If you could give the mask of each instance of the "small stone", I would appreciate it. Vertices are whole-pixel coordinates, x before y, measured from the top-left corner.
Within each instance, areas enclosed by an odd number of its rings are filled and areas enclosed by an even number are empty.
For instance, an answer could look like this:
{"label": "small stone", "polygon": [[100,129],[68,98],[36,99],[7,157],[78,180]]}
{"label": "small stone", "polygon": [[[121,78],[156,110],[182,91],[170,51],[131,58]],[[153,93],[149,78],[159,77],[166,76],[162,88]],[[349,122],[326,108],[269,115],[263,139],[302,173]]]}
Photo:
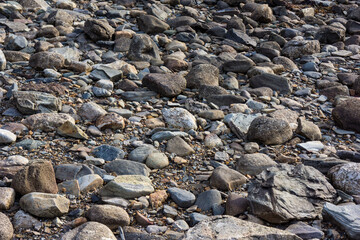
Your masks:
{"label": "small stone", "polygon": [[271,159],[268,155],[260,153],[255,153],[251,154],[245,154],[241,156],[241,157],[237,159],[236,168],[236,170],[245,175],[249,175],[254,176],[260,173],[270,167],[278,165],[277,164],[277,163]]}
{"label": "small stone", "polygon": [[210,178],[210,184],[211,186],[223,191],[232,191],[236,189],[245,183],[246,183],[247,179],[246,177],[237,171],[236,171],[225,166],[221,166],[221,167],[216,168],[213,172]]}
{"label": "small stone", "polygon": [[83,118],[87,120],[92,121],[96,120],[97,118],[106,114],[106,112],[102,107],[97,104],[93,102],[89,102],[84,104],[83,104],[81,108],[79,109],[78,114]]}
{"label": "small stone", "polygon": [[149,155],[146,160],[146,164],[149,168],[156,169],[160,169],[165,167],[169,165],[169,161],[167,156],[163,153],[160,153],[154,152],[150,154]]}
{"label": "small stone", "polygon": [[73,123],[69,121],[65,121],[60,127],[57,128],[58,135],[59,134],[63,136],[67,136],[76,138],[81,139],[88,139],[88,138],[87,134],[83,132],[80,128]]}
{"label": "small stone", "polygon": [[247,209],[249,205],[249,203],[247,199],[242,197],[239,195],[234,193],[230,193],[226,202],[226,215],[236,216],[245,212]]}
{"label": "small stone", "polygon": [[185,208],[187,208],[193,205],[196,199],[195,195],[193,194],[189,191],[183,189],[172,187],[173,188],[168,188],[168,191],[172,200],[179,206]]}
{"label": "small stone", "polygon": [[17,137],[16,136],[16,135],[9,131],[4,129],[0,129],[0,144],[6,144],[15,142]]}
{"label": "small stone", "polygon": [[189,226],[188,225],[185,221],[180,219],[181,220],[177,220],[172,224],[173,228],[177,231],[185,231],[189,229]]}
{"label": "small stone", "polygon": [[94,41],[105,40],[110,40],[115,31],[109,24],[106,19],[90,19],[85,22],[84,27],[84,32]]}
{"label": "small stone", "polygon": [[18,210],[20,211],[17,211],[13,218],[13,221],[14,229],[18,230],[21,229],[31,229],[41,227],[42,223],[38,220],[30,215],[26,213],[22,210]]}
{"label": "small stone", "polygon": [[12,188],[4,187],[0,187],[0,210],[7,210],[11,208],[15,200],[15,190]]}
{"label": "small stone", "polygon": [[29,65],[34,68],[43,70],[46,69],[51,68],[60,69],[64,66],[65,62],[65,61],[64,57],[60,54],[53,52],[40,52],[32,55],[29,61]]}
{"label": "small stone", "polygon": [[85,194],[90,191],[96,190],[98,188],[102,187],[103,183],[103,179],[97,174],[89,174],[78,178],[79,186],[81,193]]}
{"label": "small stone", "polygon": [[130,218],[128,214],[123,208],[115,206],[109,205],[95,205],[90,208],[86,214],[87,218],[91,221],[99,222],[105,225],[111,229],[114,230],[118,228],[120,226],[126,226],[130,224]]}
{"label": "small stone", "polygon": [[138,197],[150,194],[150,193],[155,192],[150,179],[144,176],[140,175],[122,175],[117,177],[106,185],[100,190],[100,195],[104,197],[122,197],[126,199]]}
{"label": "small stone", "polygon": [[266,117],[259,117],[252,121],[247,134],[249,141],[255,141],[260,142],[267,145],[274,144],[281,144],[291,139],[293,135],[292,131],[289,124],[285,120],[277,119]]}
{"label": "small stone", "polygon": [[152,207],[157,208],[161,206],[167,200],[168,196],[168,193],[167,195],[166,190],[159,190],[155,192],[150,194],[149,200]]}
{"label": "small stone", "polygon": [[196,205],[203,211],[209,211],[214,205],[218,205],[221,204],[222,200],[220,192],[217,190],[214,189],[210,190],[200,193],[196,201],[195,205]]}
{"label": "small stone", "polygon": [[61,240],[68,240],[87,239],[104,239],[115,240],[117,239],[114,235],[112,231],[105,225],[101,223],[95,222],[87,222],[83,224],[82,224],[74,229],[73,229],[66,233],[62,236]]}
{"label": "small stone", "polygon": [[112,161],[118,158],[122,159],[125,155],[124,151],[116,147],[108,145],[102,145],[100,146],[95,148],[92,152],[92,154],[96,157],[104,159],[106,161]]}
{"label": "small stone", "polygon": [[309,141],[307,142],[298,144],[298,146],[310,152],[317,152],[321,150],[325,147],[320,141]]}
{"label": "small stone", "polygon": [[3,240],[9,240],[13,238],[14,231],[13,226],[9,218],[4,214],[0,212],[0,239]]}
{"label": "small stone", "polygon": [[183,129],[186,131],[191,129],[196,130],[197,128],[196,120],[194,116],[189,112],[185,109],[176,107],[178,108],[168,108],[170,109],[164,108],[162,111],[163,116],[168,125],[171,127]]}
{"label": "small stone", "polygon": [[311,122],[307,121],[303,118],[299,118],[298,121],[298,127],[297,132],[304,136],[313,141],[316,140],[321,140],[322,137],[321,132],[318,126]]}
{"label": "small stone", "polygon": [[198,88],[202,85],[218,86],[219,84],[219,78],[218,80],[219,74],[219,69],[216,67],[210,64],[199,64],[192,68],[189,73],[185,77],[187,81],[187,87],[192,88]]}
{"label": "small stone", "polygon": [[176,136],[168,141],[166,151],[171,153],[175,153],[176,155],[181,156],[181,157],[190,155],[196,152],[179,136]]}

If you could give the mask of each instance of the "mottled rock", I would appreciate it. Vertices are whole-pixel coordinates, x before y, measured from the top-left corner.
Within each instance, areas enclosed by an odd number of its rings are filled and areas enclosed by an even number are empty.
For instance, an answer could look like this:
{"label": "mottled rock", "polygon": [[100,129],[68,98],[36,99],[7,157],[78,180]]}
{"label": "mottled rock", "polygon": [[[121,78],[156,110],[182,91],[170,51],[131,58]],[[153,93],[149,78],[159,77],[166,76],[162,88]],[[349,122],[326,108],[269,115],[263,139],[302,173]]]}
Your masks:
{"label": "mottled rock", "polygon": [[260,75],[255,76],[250,79],[250,83],[251,87],[255,88],[262,87],[268,87],[275,91],[279,91],[282,94],[290,94],[292,91],[292,87],[288,79],[284,77],[279,76],[272,74],[265,73]]}
{"label": "mottled rock", "polygon": [[219,78],[218,80],[219,74],[219,69],[216,67],[210,64],[199,64],[192,68],[189,73],[185,77],[187,81],[187,87],[192,88],[198,88],[202,85],[218,86],[219,84]]}
{"label": "mottled rock", "polygon": [[332,183],[335,187],[352,195],[359,195],[360,193],[360,163],[349,162],[349,163],[342,164],[335,166],[329,170],[328,175]]}
{"label": "mottled rock", "polygon": [[175,108],[164,108],[162,111],[163,116],[168,125],[171,127],[183,129],[186,131],[192,129],[196,130],[197,129],[197,125],[195,117],[189,112],[185,109],[177,107]]}
{"label": "mottled rock", "polygon": [[289,124],[285,120],[277,119],[266,117],[261,116],[252,121],[248,131],[247,136],[250,141],[257,141],[267,145],[276,144],[281,144],[291,139],[293,135],[292,131]]}
{"label": "mottled rock", "polygon": [[115,31],[109,24],[106,19],[90,19],[85,22],[84,27],[84,32],[94,41],[105,40],[111,40],[112,36],[113,35]]}
{"label": "mottled rock", "polygon": [[64,57],[60,54],[53,52],[39,52],[32,55],[29,61],[29,65],[34,68],[43,70],[44,69],[52,68],[59,69],[63,68],[65,63],[65,61]]}
{"label": "mottled rock", "polygon": [[143,86],[147,87],[148,88],[153,91],[157,92],[164,96],[169,97],[173,97],[179,95],[186,87],[186,79],[180,75],[176,74],[168,74],[154,73],[150,73],[145,76],[142,81]]}
{"label": "mottled rock", "polygon": [[246,183],[247,179],[245,176],[238,172],[225,166],[220,166],[214,170],[210,178],[210,185],[215,188],[224,191],[231,191],[236,189],[245,183]]}
{"label": "mottled rock", "polygon": [[97,104],[93,102],[90,102],[83,104],[79,110],[78,113],[81,117],[87,120],[92,121],[96,120],[97,118],[106,114],[106,112],[102,107]]}
{"label": "mottled rock", "polygon": [[56,193],[58,192],[55,176],[54,170],[51,162],[46,161],[42,162],[34,162],[26,166],[15,175],[11,185],[14,190],[21,195],[25,195],[25,194],[33,192]]}
{"label": "mottled rock", "polygon": [[0,210],[8,210],[13,204],[15,200],[15,190],[12,188],[4,187],[0,187]]}
{"label": "mottled rock", "polygon": [[359,112],[360,106],[360,100],[357,98],[350,98],[343,101],[334,108],[332,112],[332,115],[336,123],[340,128],[360,132],[360,115],[359,117],[360,111]]}
{"label": "mottled rock", "polygon": [[95,205],[90,208],[86,214],[88,219],[91,221],[93,221],[101,223],[105,225],[111,229],[116,229],[120,226],[126,226],[130,224],[130,219],[128,214],[123,208],[111,205]]}
{"label": "mottled rock", "polygon": [[70,200],[60,195],[56,194],[42,193],[37,192],[33,192],[25,195],[20,199],[20,205],[23,210],[28,212],[38,217],[52,218],[60,216],[66,214],[69,210]]}
{"label": "mottled rock", "polygon": [[179,156],[184,157],[182,156],[187,156],[191,154],[195,153],[194,149],[188,144],[179,136],[176,136],[168,141],[166,151],[172,153],[174,153]]}
{"label": "mottled rock", "polygon": [[14,232],[13,226],[9,218],[4,214],[0,212],[0,239],[3,240],[8,240],[12,239]]}
{"label": "mottled rock", "polygon": [[42,112],[47,113],[53,111],[57,112],[61,110],[62,109],[62,105],[61,100],[57,98],[51,94],[41,92],[29,91],[16,91],[13,96],[15,100],[16,106],[19,111],[24,114],[33,114]]}
{"label": "mottled rock", "polygon": [[301,238],[292,233],[287,232],[285,231],[251,222],[242,220],[231,216],[215,216],[204,220],[188,230],[183,238],[184,240],[207,239],[232,239],[236,240],[245,239],[268,239],[275,238],[273,239],[296,240],[301,240]]}
{"label": "mottled rock", "polygon": [[251,154],[245,154],[241,156],[241,157],[237,159],[236,168],[236,170],[245,175],[249,175],[254,176],[260,173],[270,167],[276,166],[277,164],[276,162],[271,159],[268,155],[261,153],[255,153]]}
{"label": "mottled rock", "polygon": [[319,171],[312,167],[301,165],[293,166],[286,164],[282,164],[278,166],[269,168],[258,175],[251,183],[248,190],[248,198],[252,212],[257,216],[271,223],[284,223],[292,220],[315,219],[321,212],[322,206],[324,202],[333,202],[336,191]]}
{"label": "mottled rock", "polygon": [[66,233],[62,236],[61,240],[77,240],[98,239],[104,239],[115,240],[117,239],[114,235],[112,231],[105,225],[101,223],[95,222],[86,222],[78,227]]}
{"label": "mottled rock", "polygon": [[106,185],[100,190],[100,195],[103,197],[122,197],[126,199],[138,197],[150,194],[150,193],[155,192],[150,179],[144,176],[140,175],[122,175],[117,177]]}

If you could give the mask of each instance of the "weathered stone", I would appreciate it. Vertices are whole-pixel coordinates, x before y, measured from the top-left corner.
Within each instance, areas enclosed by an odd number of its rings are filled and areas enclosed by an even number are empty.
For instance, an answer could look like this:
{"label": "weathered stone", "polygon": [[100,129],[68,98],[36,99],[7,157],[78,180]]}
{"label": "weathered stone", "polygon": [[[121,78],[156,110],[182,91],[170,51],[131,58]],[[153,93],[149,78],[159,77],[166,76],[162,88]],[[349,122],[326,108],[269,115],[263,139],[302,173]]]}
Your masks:
{"label": "weathered stone", "polygon": [[129,51],[128,52],[128,58],[134,61],[143,61],[160,60],[159,48],[157,46],[154,42],[148,35],[144,34],[138,34],[133,37],[133,38],[131,42]]}
{"label": "weathered stone", "polygon": [[106,112],[102,107],[97,104],[93,102],[90,102],[83,104],[79,110],[78,113],[81,117],[87,120],[92,121],[96,120],[97,118],[106,114]]}
{"label": "weathered stone", "polygon": [[257,141],[267,145],[270,144],[281,144],[291,139],[293,135],[292,131],[289,124],[285,120],[277,119],[266,117],[261,116],[252,121],[248,131],[247,136],[250,141]]}
{"label": "weathered stone", "polygon": [[41,130],[45,132],[55,131],[57,129],[63,125],[64,123],[69,122],[72,124],[75,124],[75,120],[68,114],[62,113],[39,113],[30,116],[23,120],[22,123],[29,128],[33,130]]}
{"label": "weathered stone", "polygon": [[332,115],[336,123],[340,128],[360,132],[360,115],[359,117],[360,111],[359,112],[360,106],[360,100],[357,98],[351,98],[343,101],[334,108],[332,112]]}
{"label": "weathered stone", "polygon": [[138,175],[149,176],[150,170],[145,164],[138,162],[126,160],[114,160],[109,163],[105,164],[104,169],[109,173],[115,173],[118,175]]}
{"label": "weathered stone", "polygon": [[111,27],[107,21],[108,20],[100,19],[90,19],[85,22],[84,27],[84,32],[94,41],[105,40],[111,40],[113,33],[114,35],[115,30]]}
{"label": "weathered stone", "polygon": [[321,140],[322,137],[321,132],[318,126],[313,123],[309,121],[307,121],[303,118],[299,118],[298,121],[298,127],[297,132],[302,135],[313,141],[314,140]]}
{"label": "weathered stone", "polygon": [[144,33],[152,34],[161,33],[170,28],[170,26],[166,23],[154,16],[150,15],[142,15],[138,18],[138,22],[139,28],[140,30],[146,32]]}
{"label": "weathered stone", "polygon": [[122,175],[117,177],[106,185],[100,190],[100,195],[103,197],[122,197],[126,199],[139,197],[142,196],[147,195],[155,191],[153,187],[150,179],[144,176],[140,175]]}
{"label": "weathered stone", "polygon": [[186,131],[192,129],[196,130],[197,129],[197,125],[195,117],[189,112],[185,109],[177,107],[178,108],[164,108],[162,111],[163,116],[168,125],[171,127],[183,129]]}
{"label": "weathered stone", "polygon": [[207,239],[232,239],[236,240],[245,239],[268,239],[275,238],[273,239],[294,240],[301,240],[301,238],[292,233],[281,230],[274,228],[264,226],[259,224],[246,221],[234,217],[228,216],[215,216],[204,220],[188,230],[183,238],[184,240]]}
{"label": "weathered stone", "polygon": [[189,73],[185,77],[187,81],[187,87],[192,88],[198,88],[202,85],[218,86],[219,84],[219,78],[218,80],[219,74],[219,69],[216,67],[210,64],[199,64],[192,68]]}
{"label": "weathered stone", "polygon": [[129,216],[125,210],[123,208],[115,206],[109,205],[95,205],[90,208],[86,214],[88,219],[91,221],[99,222],[105,225],[111,229],[116,229],[120,226],[126,226],[130,224],[130,220]]}
{"label": "weathered stone", "polygon": [[255,88],[264,87],[268,87],[275,91],[279,91],[282,94],[290,94],[292,91],[292,87],[288,79],[284,77],[279,76],[272,74],[265,73],[260,75],[255,76],[250,79],[250,83],[251,87]]}
{"label": "weathered stone", "polygon": [[14,231],[13,226],[9,218],[4,214],[0,212],[0,240],[9,240],[13,238]]}
{"label": "weathered stone", "polygon": [[67,213],[69,210],[70,200],[60,195],[56,194],[42,193],[37,192],[33,192],[25,195],[20,199],[20,205],[22,209],[34,215],[39,217],[52,218],[60,216]]}
{"label": "weathered stone", "polygon": [[43,162],[35,162],[30,164],[26,166],[15,175],[11,185],[14,190],[21,195],[25,195],[25,194],[33,192],[56,193],[58,192],[55,176],[54,170],[51,163],[47,161]]}
{"label": "weathered stone", "polygon": [[176,74],[168,74],[154,73],[150,73],[145,76],[142,81],[143,86],[147,87],[148,88],[153,91],[157,92],[164,96],[169,97],[173,97],[179,95],[186,87],[186,79],[180,75]]}
{"label": "weathered stone", "polygon": [[192,206],[195,202],[196,198],[194,194],[189,191],[183,189],[172,187],[173,188],[168,188],[168,191],[170,194],[171,199],[179,206],[185,208]]}
{"label": "weathered stone", "polygon": [[245,212],[247,209],[249,205],[249,204],[247,199],[242,197],[239,195],[234,193],[230,193],[226,202],[226,215],[235,216],[236,216]]}
{"label": "weathered stone", "polygon": [[112,231],[105,225],[101,223],[95,222],[86,222],[78,227],[66,233],[62,236],[61,240],[77,240],[98,239],[104,239],[115,240],[117,239],[114,235]]}
{"label": "weathered stone", "polygon": [[360,213],[359,215],[360,206],[358,205],[351,205],[337,206],[330,203],[325,203],[323,210],[324,215],[329,218],[334,223],[344,230],[350,239],[357,239],[360,233]]}
{"label": "weathered stone", "polygon": [[15,200],[15,190],[12,188],[4,187],[0,187],[0,210],[8,210],[13,204]]}
{"label": "weathered stone", "polygon": [[45,112],[45,113],[53,111],[59,111],[62,109],[62,105],[61,100],[57,98],[51,94],[39,92],[31,91],[16,91],[13,96],[14,96],[15,101],[17,108],[21,113],[26,114],[33,114],[41,112]]}
{"label": "weathered stone", "polygon": [[184,157],[182,156],[187,156],[191,154],[195,153],[195,152],[192,147],[188,145],[180,136],[176,136],[168,141],[166,151],[172,153],[174,153],[179,156]]}
{"label": "weathered stone", "polygon": [[272,167],[277,165],[277,163],[271,159],[268,155],[261,153],[255,153],[251,154],[245,154],[241,156],[241,157],[237,159],[236,168],[236,170],[245,175],[249,175],[254,176],[260,173],[270,167]]}
{"label": "weathered stone", "polygon": [[349,163],[342,164],[335,166],[329,170],[328,175],[332,183],[335,187],[352,195],[360,195],[360,185],[359,187],[360,179],[360,163],[349,162]]}
{"label": "weathered stone", "polygon": [[0,144],[6,144],[15,142],[17,137],[16,136],[15,134],[10,131],[4,129],[0,129]]}
{"label": "weathered stone", "polygon": [[29,65],[34,68],[43,70],[44,69],[51,68],[60,69],[64,67],[65,61],[64,57],[60,54],[53,52],[39,52],[32,55],[29,61]]}
{"label": "weathered stone", "polygon": [[220,166],[214,170],[210,178],[210,184],[211,186],[223,191],[232,191],[236,189],[245,183],[246,183],[247,179],[245,176],[238,172],[225,166]]}
{"label": "weathered stone", "polygon": [[58,134],[65,136],[74,137],[74,138],[83,139],[88,139],[88,138],[87,134],[82,131],[81,129],[70,121],[67,121],[64,123],[59,127],[57,129]]}
{"label": "weathered stone", "polygon": [[269,168],[258,175],[251,183],[248,190],[248,198],[253,213],[257,216],[271,223],[284,223],[292,220],[315,219],[321,212],[323,202],[330,202],[334,200],[336,190],[327,181],[324,175],[315,169],[301,164],[296,166],[292,166],[287,164],[282,164],[278,166]]}

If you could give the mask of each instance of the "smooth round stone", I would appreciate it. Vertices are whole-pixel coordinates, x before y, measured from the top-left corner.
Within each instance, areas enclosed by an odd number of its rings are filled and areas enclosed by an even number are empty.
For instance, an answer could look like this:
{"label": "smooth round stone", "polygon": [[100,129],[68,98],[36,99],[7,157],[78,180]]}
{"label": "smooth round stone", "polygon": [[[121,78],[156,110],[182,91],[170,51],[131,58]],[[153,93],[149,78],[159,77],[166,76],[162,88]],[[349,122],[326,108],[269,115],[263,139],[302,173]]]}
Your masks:
{"label": "smooth round stone", "polygon": [[221,196],[220,191],[214,189],[210,190],[200,193],[195,204],[203,211],[207,211],[211,209],[214,205],[218,205],[221,204],[222,199]]}
{"label": "smooth round stone", "polygon": [[0,129],[0,144],[6,144],[15,142],[17,137],[16,136],[16,135],[9,131],[8,130]]}
{"label": "smooth round stone", "polygon": [[146,160],[146,165],[150,168],[156,169],[160,169],[165,167],[169,165],[169,161],[167,156],[163,153],[158,152],[154,152],[149,155]]}

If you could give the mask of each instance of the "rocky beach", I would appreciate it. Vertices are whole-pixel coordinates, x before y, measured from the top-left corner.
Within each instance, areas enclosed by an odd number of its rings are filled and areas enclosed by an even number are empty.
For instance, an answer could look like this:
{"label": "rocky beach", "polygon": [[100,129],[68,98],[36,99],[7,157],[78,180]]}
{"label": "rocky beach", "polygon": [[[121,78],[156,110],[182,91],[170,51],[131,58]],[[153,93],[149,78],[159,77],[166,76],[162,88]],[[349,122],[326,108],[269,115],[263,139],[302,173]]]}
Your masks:
{"label": "rocky beach", "polygon": [[0,240],[24,239],[99,240],[169,240],[255,239],[278,240],[360,240],[360,0],[149,0],[15,0],[0,2]]}

